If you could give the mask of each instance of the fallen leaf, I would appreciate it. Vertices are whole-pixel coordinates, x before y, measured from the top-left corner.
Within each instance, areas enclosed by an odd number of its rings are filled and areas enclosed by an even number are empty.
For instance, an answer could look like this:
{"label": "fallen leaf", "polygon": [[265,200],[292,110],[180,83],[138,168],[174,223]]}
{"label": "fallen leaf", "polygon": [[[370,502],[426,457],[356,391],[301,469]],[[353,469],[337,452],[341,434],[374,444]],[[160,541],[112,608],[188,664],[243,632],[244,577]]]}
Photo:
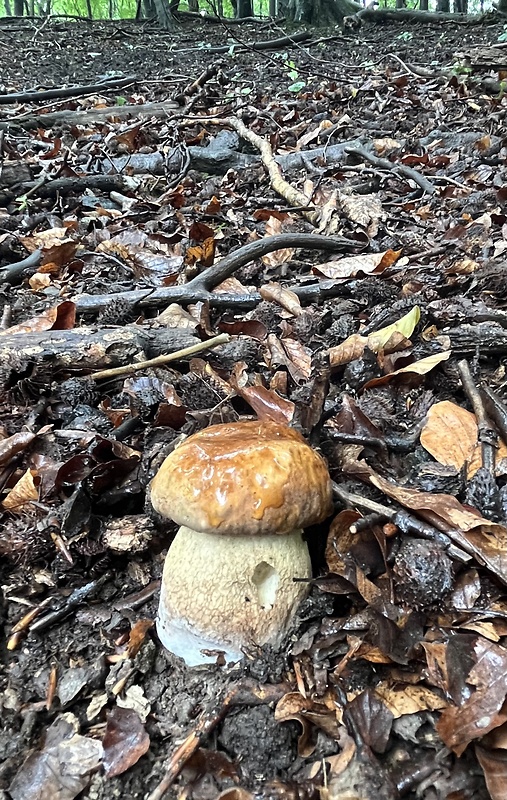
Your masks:
{"label": "fallen leaf", "polygon": [[[2,503],[3,508],[12,511],[19,511],[25,504],[39,500],[39,492],[35,482],[35,477],[31,470],[27,469],[23,476],[19,479],[15,485],[10,491]],[[37,478],[37,482],[40,483],[40,479]]]}
{"label": "fallen leaf", "polygon": [[377,195],[364,195],[346,194],[339,191],[338,196],[341,209],[346,217],[351,221],[361,226],[366,229],[369,237],[374,238],[378,232],[379,222],[383,212],[382,203]]}
{"label": "fallen leaf", "polygon": [[490,731],[507,722],[507,710],[504,706],[507,693],[507,682],[505,678],[507,671],[507,649],[478,636],[474,644],[472,656],[476,661],[467,678],[467,684],[475,686],[475,690],[459,705],[449,706],[442,714],[437,724],[437,730],[445,744],[460,756],[471,741],[481,738]]}
{"label": "fallen leaf", "polygon": [[[471,478],[482,465],[481,445],[478,441],[478,428],[476,419],[474,414],[450,401],[443,401],[433,405],[428,411],[427,420],[422,430],[420,439],[423,447],[440,463],[446,466],[453,466],[458,472],[467,463],[467,477]],[[507,458],[507,446],[501,441],[497,451],[497,461],[503,458]]]}
{"label": "fallen leaf", "polygon": [[433,690],[421,685],[401,684],[397,683],[393,684],[388,681],[383,681],[375,686],[374,692],[391,712],[394,718],[396,719],[404,715],[416,713],[420,711],[434,711],[446,708],[447,704],[441,695]]}
{"label": "fallen leaf", "polygon": [[136,763],[148,751],[150,744],[150,739],[137,713],[129,709],[123,709],[116,706],[107,716],[107,723],[106,730],[102,744],[104,749],[104,755],[103,764],[106,777],[110,778],[123,773]]}
{"label": "fallen leaf", "polygon": [[88,786],[92,775],[100,766],[103,755],[103,747],[100,741],[79,735],[78,721],[73,714],[63,714],[46,731],[42,750],[31,753],[19,769],[9,787],[9,792],[12,800],[72,800]]}
{"label": "fallen leaf", "polygon": [[[366,347],[376,353],[383,349],[389,342],[394,347],[411,336],[420,318],[420,310],[417,305],[409,312],[394,323],[366,336],[356,333],[347,338],[344,342],[337,346],[329,349],[330,367],[335,368],[361,357]],[[400,338],[395,338],[397,334]]]}
{"label": "fallen leaf", "polygon": [[401,251],[386,250],[380,253],[363,254],[355,256],[346,257],[330,261],[316,266],[312,269],[313,273],[332,279],[344,279],[356,276],[360,273],[369,274],[379,274],[394,263],[399,258]]}
{"label": "fallen leaf", "polygon": [[259,292],[263,300],[277,303],[293,316],[299,316],[303,311],[299,298],[295,293],[275,282],[271,282],[260,287]]}
{"label": "fallen leaf", "polygon": [[451,351],[442,351],[422,359],[381,377],[372,379],[365,384],[363,388],[369,389],[383,385],[385,385],[400,376],[408,374],[425,375],[441,363],[449,359],[451,355]]}
{"label": "fallen leaf", "polygon": [[30,318],[24,322],[4,330],[0,330],[0,335],[22,334],[27,333],[40,332],[50,330],[62,330],[72,329],[75,323],[76,311],[75,304],[70,301],[65,301],[58,305],[48,309],[40,315]]}
{"label": "fallen leaf", "polygon": [[507,753],[505,750],[489,749],[476,745],[475,752],[480,765],[484,773],[486,784],[491,800],[504,800],[507,796]]}
{"label": "fallen leaf", "polygon": [[438,493],[431,494],[397,486],[384,479],[372,471],[369,478],[371,483],[388,495],[406,507],[416,511],[431,524],[434,520],[434,516],[445,524],[447,535],[460,547],[464,549],[488,567],[502,582],[507,583],[507,529],[503,526],[485,519],[478,513],[464,507],[454,496]]}
{"label": "fallen leaf", "polygon": [[245,386],[247,387],[237,389],[239,395],[250,405],[257,415],[260,420],[271,420],[283,424],[289,424],[292,420],[294,415],[295,407],[294,403],[282,397],[275,392],[262,386]]}

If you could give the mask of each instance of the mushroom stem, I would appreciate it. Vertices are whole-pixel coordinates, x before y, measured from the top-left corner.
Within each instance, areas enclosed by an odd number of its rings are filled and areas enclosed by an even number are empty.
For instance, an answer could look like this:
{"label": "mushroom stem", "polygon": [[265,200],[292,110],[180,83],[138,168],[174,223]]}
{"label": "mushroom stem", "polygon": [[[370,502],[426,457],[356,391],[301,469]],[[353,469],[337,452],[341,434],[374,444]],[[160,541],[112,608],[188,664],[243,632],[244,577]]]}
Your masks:
{"label": "mushroom stem", "polygon": [[256,536],[226,535],[199,532],[181,526],[170,548],[165,564],[157,623],[158,634],[164,646],[191,666],[215,662],[219,650],[224,653],[226,661],[236,661],[242,658],[244,649],[266,644],[277,646],[281,643],[300,602],[308,593],[308,584],[293,578],[311,578],[311,564],[307,546],[299,529],[287,535],[272,534]]}

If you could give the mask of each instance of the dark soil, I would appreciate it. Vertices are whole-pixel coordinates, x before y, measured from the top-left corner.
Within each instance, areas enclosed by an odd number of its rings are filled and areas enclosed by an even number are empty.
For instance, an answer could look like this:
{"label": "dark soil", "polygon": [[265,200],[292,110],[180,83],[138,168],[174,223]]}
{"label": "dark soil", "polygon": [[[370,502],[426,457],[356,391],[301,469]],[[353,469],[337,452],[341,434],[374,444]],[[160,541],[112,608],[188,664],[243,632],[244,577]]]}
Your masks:
{"label": "dark soil", "polygon": [[[252,412],[240,399],[228,404],[223,387],[202,372],[167,370],[142,383],[136,377],[129,397],[118,381],[99,388],[72,375],[53,375],[50,367],[33,375],[10,363],[2,419],[4,437],[48,423],[54,427],[31,448],[31,465],[47,466],[39,509],[31,518],[4,513],[1,617],[7,641],[14,623],[47,596],[66,598],[73,589],[106,574],[108,579],[88,601],[40,633],[31,632],[9,651],[3,643],[0,673],[0,798],[10,798],[9,787],[28,754],[41,746],[43,733],[63,712],[74,714],[84,735],[101,740],[106,726],[105,708],[111,709],[119,695],[135,698],[151,742],[149,750],[125,773],[108,779],[98,770],[80,798],[146,798],[163,777],[167,759],[204,714],[220,716],[222,695],[238,682],[288,686],[294,693],[306,679],[318,699],[342,680],[334,711],[320,706],[301,734],[303,714],[280,722],[274,716],[275,702],[234,705],[202,742],[201,759],[192,761],[177,779],[171,796],[186,790],[197,800],[211,798],[228,787],[239,786],[267,798],[316,796],[311,766],[341,751],[335,714],[348,691],[350,696],[388,677],[392,667],[408,674],[410,659],[397,658],[394,645],[387,660],[354,660],[347,669],[342,661],[356,632],[358,604],[345,589],[323,582],[314,588],[282,653],[256,653],[233,671],[220,667],[188,669],[163,651],[151,627],[133,658],[122,657],[134,623],[156,616],[157,592],[127,609],[121,602],[158,579],[174,527],[164,526],[144,503],[147,485],[175,437],[207,425]],[[13,92],[95,82],[106,75],[135,75],[135,86],[116,93],[138,103],[175,98],[215,59],[222,58],[229,89],[268,121],[281,125],[277,107],[283,105],[284,127],[297,126],[331,111],[344,117],[342,139],[366,132],[373,138],[428,136],[440,113],[443,129],[460,132],[484,126],[480,82],[462,93],[429,83],[425,95],[390,103],[400,65],[389,54],[425,69],[451,68],[455,53],[496,42],[504,25],[370,25],[353,34],[326,32],[332,38],[314,47],[286,51],[300,79],[307,79],[307,101],[288,90],[292,80],[277,53],[236,52],[216,57],[205,49],[228,41],[222,26],[182,20],[173,34],[158,31],[151,23],[53,21],[48,25],[20,22],[0,25],[1,90]],[[387,748],[377,750],[383,786],[389,775],[406,780],[406,798],[477,800],[488,797],[482,773],[470,750],[459,760],[445,750],[434,730],[436,715],[430,710],[397,719]],[[409,294],[410,273],[404,282],[366,278],[361,292],[315,306],[295,326],[296,337],[314,351],[339,344],[376,310],[379,316]],[[396,569],[399,604],[433,613],[461,568],[443,562],[432,572],[443,551],[404,547]],[[235,217],[222,216],[222,255],[247,242],[255,209],[284,207],[259,168],[230,178]],[[88,466],[69,461],[88,453],[95,439],[113,440],[113,411],[127,408],[141,423],[123,442],[141,455],[135,467],[126,467],[127,454],[115,456],[122,479],[101,473],[91,481]],[[388,428],[421,420],[426,399],[424,387],[411,390],[411,417],[407,410],[407,393],[379,389],[367,409],[371,419]],[[139,285],[121,267],[96,267],[66,276],[65,298],[83,291],[98,294],[126,290]],[[53,306],[58,293],[32,291],[26,282],[19,287],[1,286],[2,303],[11,307],[11,325]],[[105,525],[128,514],[143,520],[149,532],[144,546],[117,553],[104,544]],[[183,425],[153,424],[162,379],[174,385],[188,412]],[[344,385],[351,391],[379,372],[365,357],[332,381],[327,407],[337,401]],[[247,352],[205,356],[222,378],[229,378],[235,361],[245,361],[251,371],[258,365],[260,346],[250,338]],[[199,209],[218,189],[214,177],[193,174],[194,185],[181,217],[203,219]],[[393,455],[387,468],[388,474],[410,473],[415,485],[425,488],[422,475],[425,460],[415,448],[409,453]],[[407,247],[408,233],[396,227],[397,206],[387,209],[396,222],[382,228],[371,249]],[[324,553],[329,526],[323,525],[309,536],[316,575],[328,573]],[[455,368],[436,376],[430,390],[441,400],[461,392]],[[78,199],[42,203],[37,213],[57,218],[84,213]],[[280,332],[279,308],[263,302],[251,316],[271,330]],[[349,88],[372,61],[380,73],[364,72],[374,87],[352,106]],[[429,227],[418,233],[431,248],[453,212],[444,206]],[[430,491],[460,492],[460,475],[432,474]],[[110,307],[99,324],[135,322],[139,309]],[[333,477],[340,478],[340,460],[333,439],[313,437],[329,460]],[[289,284],[318,257],[312,252],[275,275]],[[243,42],[279,34],[257,26],[236,26],[232,32]],[[11,206],[2,218],[3,232],[22,231],[23,212]],[[263,284],[263,267],[250,265],[234,275],[245,284]],[[146,147],[175,133],[157,121],[146,131]],[[12,487],[11,477],[29,464],[21,453],[9,471],[3,461],[2,486]],[[293,387],[291,400],[307,406],[312,402],[311,386]],[[437,277],[425,267],[414,290],[430,290]],[[163,223],[163,213],[147,202],[142,213]],[[220,100],[221,87],[214,84],[206,98],[207,107]],[[213,310],[200,324],[214,329],[221,315]],[[423,638],[414,615],[404,634]],[[2,264],[25,256],[17,242]],[[459,292],[463,286],[458,278],[440,294]],[[61,484],[57,497],[49,488],[59,470]],[[50,104],[52,109],[78,107],[68,100]],[[113,462],[111,454],[96,457],[95,466]],[[54,539],[60,530],[71,557]],[[171,219],[164,232],[170,234],[182,221]],[[105,695],[95,714],[89,707],[99,695]],[[368,575],[378,576],[378,564],[368,563]],[[49,689],[55,667],[57,680],[54,697]],[[378,97],[388,103],[389,112],[383,117]],[[385,643],[382,631],[375,642],[380,651]],[[15,116],[8,105],[0,120]],[[407,779],[425,767],[426,777]],[[191,113],[206,112],[198,100]],[[90,221],[88,248],[96,230]],[[489,598],[499,588],[492,577]],[[298,131],[283,142],[291,148]],[[441,87],[443,109],[435,109]],[[427,581],[438,588],[428,597]],[[16,115],[31,109],[17,106]],[[419,238],[411,252],[422,248]]]}

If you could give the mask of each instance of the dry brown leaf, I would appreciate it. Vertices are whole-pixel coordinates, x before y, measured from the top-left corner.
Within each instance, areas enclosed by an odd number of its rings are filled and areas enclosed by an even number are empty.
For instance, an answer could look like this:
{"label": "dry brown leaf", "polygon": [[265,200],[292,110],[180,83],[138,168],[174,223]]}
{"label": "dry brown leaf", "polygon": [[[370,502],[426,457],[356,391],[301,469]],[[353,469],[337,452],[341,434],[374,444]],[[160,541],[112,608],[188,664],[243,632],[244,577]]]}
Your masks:
{"label": "dry brown leaf", "polygon": [[[10,491],[2,503],[3,508],[13,511],[19,511],[26,504],[38,500],[39,496],[39,492],[35,482],[34,475],[30,469],[27,469],[23,476],[19,479],[15,485]],[[40,479],[37,476],[37,483],[40,483]]]}
{"label": "dry brown leaf", "polygon": [[391,351],[404,348],[406,341],[412,334],[420,318],[420,310],[418,306],[414,306],[410,311],[394,323],[370,334],[366,337],[359,333],[351,334],[344,342],[337,346],[329,349],[330,364],[333,369],[362,356],[366,347],[376,353],[383,349]]}
{"label": "dry brown leaf", "polygon": [[26,449],[34,440],[36,438],[36,434],[28,431],[21,432],[0,440],[0,465],[4,466],[18,453]]}
{"label": "dry brown leaf", "polygon": [[259,292],[262,298],[267,301],[277,303],[281,306],[293,316],[299,316],[303,311],[299,298],[295,293],[275,282],[271,282],[260,287]]}
{"label": "dry brown leaf", "polygon": [[[294,254],[294,248],[283,248],[264,255],[261,259],[265,265],[273,269],[290,260],[291,260]],[[283,228],[283,220],[274,215],[270,215],[266,222],[265,229],[266,236],[270,236],[280,234]]]}
{"label": "dry brown leaf", "polygon": [[266,359],[270,367],[285,366],[288,370],[293,380],[298,383],[308,379],[311,373],[311,351],[296,340],[288,338],[281,340],[277,338],[275,334],[269,334],[266,341],[267,347]]}
{"label": "dry brown leaf", "polygon": [[242,295],[247,295],[251,293],[248,288],[243,285],[238,279],[232,276],[223,281],[212,290],[217,293],[229,293],[237,296]]}
{"label": "dry brown leaf", "polygon": [[334,260],[315,266],[312,271],[316,274],[333,279],[344,279],[356,276],[360,272],[366,274],[377,274],[382,272],[399,258],[401,251],[386,250],[380,253],[365,254],[341,258]]}
{"label": "dry brown leaf", "polygon": [[169,328],[181,328],[194,329],[198,326],[198,321],[178,304],[176,303],[172,303],[165,308],[155,320],[157,324],[166,326]]}
{"label": "dry brown leaf", "polygon": [[449,706],[442,714],[437,724],[437,730],[445,744],[460,756],[471,741],[481,738],[495,728],[504,724],[507,720],[507,710],[504,705],[507,692],[507,682],[505,678],[507,670],[507,649],[478,637],[473,646],[471,656],[476,660],[467,678],[467,684],[477,687],[459,706]]}
{"label": "dry brown leaf", "polygon": [[507,796],[507,751],[498,749],[489,749],[476,745],[475,752],[480,765],[483,771],[489,795],[492,800],[504,800]]}
{"label": "dry brown leaf", "polygon": [[62,228],[58,227],[38,232],[32,235],[19,237],[19,240],[27,250],[31,253],[38,249],[42,249],[44,250],[61,245],[63,241],[67,239],[68,230],[62,226]]}
{"label": "dry brown leaf", "polygon": [[40,272],[37,272],[31,276],[28,281],[31,288],[35,291],[40,291],[48,287],[51,283],[51,275]]}
{"label": "dry brown leaf", "polygon": [[445,524],[446,533],[457,545],[472,555],[481,563],[485,564],[502,582],[507,583],[507,529],[503,526],[485,519],[480,514],[466,508],[453,496],[439,493],[432,494],[404,488],[391,483],[375,473],[363,462],[357,462],[346,467],[351,471],[369,477],[370,482],[390,497],[396,500],[404,506],[417,512],[432,524],[435,517]]}
{"label": "dry brown leaf", "polygon": [[442,352],[431,355],[413,363],[381,377],[372,379],[365,384],[363,388],[371,389],[377,386],[384,385],[395,379],[399,376],[413,374],[422,376],[426,374],[441,363],[449,359],[452,351],[442,351]]}
{"label": "dry brown leaf", "polygon": [[329,349],[330,368],[335,368],[349,363],[361,357],[366,347],[367,338],[357,333],[350,336],[341,344]]}
{"label": "dry brown leaf", "polygon": [[396,151],[402,147],[401,143],[395,139],[388,137],[373,140],[373,144],[376,154],[380,156],[384,156]]}
{"label": "dry brown leaf", "polygon": [[102,743],[104,750],[103,766],[106,777],[110,778],[123,773],[136,763],[148,751],[150,744],[150,739],[138,714],[130,709],[123,709],[116,706],[107,715],[106,732]]}
{"label": "dry brown leaf", "polygon": [[[478,440],[478,428],[475,415],[467,410],[450,401],[443,401],[433,405],[430,409],[420,437],[422,446],[440,463],[447,466],[452,466],[458,471],[467,463],[467,475],[470,479],[482,464],[481,446]],[[497,460],[507,457],[507,446],[501,441],[497,453]]]}
{"label": "dry brown leaf", "polygon": [[376,695],[380,698],[396,719],[407,714],[413,714],[422,711],[433,711],[445,709],[447,705],[446,701],[436,692],[424,686],[407,684],[392,684],[386,680],[376,685],[374,691]]}
{"label": "dry brown leaf", "polygon": [[38,316],[30,318],[24,322],[0,331],[0,335],[4,335],[32,333],[50,330],[54,330],[73,329],[76,315],[75,304],[70,301],[64,301],[58,305],[48,309]]}
{"label": "dry brown leaf", "polygon": [[339,192],[338,196],[340,205],[343,212],[348,219],[366,229],[368,236],[371,238],[375,237],[378,231],[379,221],[382,216],[383,211],[381,202],[378,195],[361,195],[347,194]]}
{"label": "dry brown leaf", "polygon": [[289,424],[292,420],[294,415],[295,407],[294,403],[282,397],[272,390],[268,389],[263,386],[247,386],[242,388],[237,388],[238,393],[250,405],[257,415],[260,420],[271,420],[283,424]]}
{"label": "dry brown leaf", "polygon": [[74,715],[67,713],[58,717],[45,732],[42,750],[32,751],[18,770],[9,787],[9,796],[14,800],[40,800],[44,798],[51,798],[55,800],[72,800],[88,786],[94,773],[100,766],[103,755],[103,747],[100,741],[79,735],[78,721]]}

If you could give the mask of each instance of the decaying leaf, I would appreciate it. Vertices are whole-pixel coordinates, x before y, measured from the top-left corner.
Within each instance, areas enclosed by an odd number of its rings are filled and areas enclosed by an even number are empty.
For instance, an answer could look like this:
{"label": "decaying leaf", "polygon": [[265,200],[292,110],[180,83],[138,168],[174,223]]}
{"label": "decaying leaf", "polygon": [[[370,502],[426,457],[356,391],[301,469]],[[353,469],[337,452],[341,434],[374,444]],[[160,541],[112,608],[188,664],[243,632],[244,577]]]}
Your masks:
{"label": "decaying leaf", "polygon": [[364,337],[359,333],[353,334],[338,346],[329,349],[330,364],[332,368],[349,363],[362,355],[366,347],[376,353],[390,344],[393,349],[399,349],[402,342],[411,336],[420,318],[420,308],[416,306],[396,322]]}
{"label": "decaying leaf", "polygon": [[396,486],[373,472],[369,478],[372,484],[403,505],[415,511],[429,522],[433,522],[435,517],[445,523],[447,535],[458,545],[477,558],[479,562],[486,565],[502,582],[507,583],[507,528],[484,518],[478,513],[464,507],[454,496],[436,493],[432,494]]}
{"label": "decaying leaf", "polygon": [[[421,433],[421,444],[438,462],[447,466],[453,466],[458,471],[467,463],[467,473],[468,478],[472,477],[482,464],[481,446],[478,440],[478,428],[475,415],[458,405],[449,401],[443,401],[433,405],[429,410],[426,422]],[[507,445],[500,441],[497,453],[497,461],[507,457]]]}
{"label": "decaying leaf", "polygon": [[373,253],[347,257],[334,260],[318,265],[313,268],[313,272],[324,277],[334,279],[344,279],[356,276],[361,273],[368,274],[379,274],[396,262],[402,251],[387,250],[380,253]]}
{"label": "decaying leaf", "polygon": [[40,332],[48,330],[58,330],[73,329],[76,316],[76,309],[75,304],[70,301],[65,301],[58,305],[48,309],[40,315],[31,318],[22,323],[11,327],[5,330],[0,330],[0,335],[6,336],[13,334],[19,334]]}
{"label": "decaying leaf", "polygon": [[482,747],[476,744],[475,748],[475,752],[479,762],[483,770],[486,783],[491,800],[504,800],[507,796],[507,753],[505,750],[493,749]]}
{"label": "decaying leaf", "polygon": [[19,511],[28,503],[37,501],[39,497],[39,491],[35,482],[40,483],[40,478],[39,480],[29,468],[10,491],[2,503],[3,508],[12,511]]}
{"label": "decaying leaf", "polygon": [[72,800],[89,785],[92,775],[101,765],[103,754],[103,747],[100,741],[79,735],[79,728],[77,718],[70,713],[59,716],[46,732],[43,748],[30,754],[18,771],[9,788],[9,793],[13,800],[40,800],[46,798],[53,800]]}
{"label": "decaying leaf", "polygon": [[507,682],[505,678],[507,671],[507,649],[477,636],[472,653],[475,662],[467,678],[467,684],[476,687],[459,705],[449,706],[442,714],[437,724],[439,734],[446,745],[460,756],[469,743],[484,736],[507,721],[507,710],[505,703],[507,692]]}
{"label": "decaying leaf", "polygon": [[360,225],[367,230],[368,236],[372,238],[378,233],[379,221],[383,214],[382,203],[378,195],[365,195],[347,194],[339,192],[338,197],[340,206],[343,212],[351,221]]}
{"label": "decaying leaf", "polygon": [[433,711],[447,708],[447,701],[437,692],[422,685],[405,684],[388,681],[383,681],[375,686],[374,692],[382,701],[386,707],[392,714],[395,719],[404,715],[416,713],[420,711]]}
{"label": "decaying leaf", "polygon": [[137,713],[129,709],[123,709],[115,706],[107,717],[107,726],[103,741],[104,755],[103,763],[106,776],[110,778],[123,773],[136,763],[148,751],[150,744],[150,739]]}

